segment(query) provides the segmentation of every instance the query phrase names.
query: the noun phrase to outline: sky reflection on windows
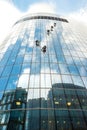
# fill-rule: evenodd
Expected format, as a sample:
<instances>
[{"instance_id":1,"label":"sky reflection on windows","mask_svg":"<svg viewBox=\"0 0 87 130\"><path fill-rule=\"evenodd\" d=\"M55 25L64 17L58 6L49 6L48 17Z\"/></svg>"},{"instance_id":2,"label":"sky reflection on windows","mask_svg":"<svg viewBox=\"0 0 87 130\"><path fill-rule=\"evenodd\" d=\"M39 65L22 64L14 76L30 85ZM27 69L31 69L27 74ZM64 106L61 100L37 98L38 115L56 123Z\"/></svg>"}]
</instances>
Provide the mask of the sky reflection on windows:
<instances>
[{"instance_id":1,"label":"sky reflection on windows","mask_svg":"<svg viewBox=\"0 0 87 130\"><path fill-rule=\"evenodd\" d=\"M82 45L83 38L85 39L84 33L80 34L76 31L76 36L73 30L73 23L62 23L58 21L54 20L42 19L38 19L36 20L34 19L27 22L27 21L21 22L20 26L14 25L16 26L11 36L5 41L4 45L1 50L0 59L0 93L1 103L0 110L11 110L12 108L11 115L13 120L14 114L15 112L15 120L18 114L19 118L20 116L20 121L17 119L20 125L20 129L22 129L23 122L26 120L26 124L25 125L26 129L35 130L41 129L45 130L46 129L55 130L56 128L61 129L66 128L67 130L71 130L72 126L70 122L72 116L73 130L75 125L77 128L77 123L82 127L85 121L82 115L82 108L84 113L87 108L87 103L85 99L87 96L85 93L87 86L87 59L86 46L86 42ZM3 112L0 116L0 124L8 123L9 113ZM42 49L43 45L47 47L46 53L43 53ZM36 47L35 41L40 40L40 45ZM71 102L71 106L67 106L67 102ZM48 28L50 31L48 36L47 32ZM56 22L56 27L54 27L54 22ZM27 117L24 121L22 117ZM6 130L5 126L1 126ZM50 29L53 25L53 30ZM33 123L33 129L31 128ZM79 43L78 36L80 40ZM7 46L5 45L7 41ZM77 114L75 118L76 111ZM80 99L79 97L80 94ZM78 114L79 111L79 116ZM40 125L41 122L41 127Z\"/></svg>"}]
</instances>

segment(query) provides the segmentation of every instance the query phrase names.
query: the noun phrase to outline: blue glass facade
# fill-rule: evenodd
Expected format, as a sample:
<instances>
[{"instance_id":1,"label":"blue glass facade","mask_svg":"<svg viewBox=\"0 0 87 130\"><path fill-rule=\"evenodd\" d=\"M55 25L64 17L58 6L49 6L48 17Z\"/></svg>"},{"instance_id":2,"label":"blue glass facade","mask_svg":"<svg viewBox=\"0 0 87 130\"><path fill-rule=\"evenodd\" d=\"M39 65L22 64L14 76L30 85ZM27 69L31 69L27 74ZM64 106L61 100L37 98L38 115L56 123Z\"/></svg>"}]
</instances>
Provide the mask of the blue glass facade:
<instances>
[{"instance_id":1,"label":"blue glass facade","mask_svg":"<svg viewBox=\"0 0 87 130\"><path fill-rule=\"evenodd\" d=\"M22 18L14 24L11 32L8 36L3 42L0 46L0 130L87 130L87 37L86 39L87 33L86 28L72 20L68 20L63 18L59 18L58 16L50 14L33 14L35 15L26 16Z\"/></svg>"}]
</instances>

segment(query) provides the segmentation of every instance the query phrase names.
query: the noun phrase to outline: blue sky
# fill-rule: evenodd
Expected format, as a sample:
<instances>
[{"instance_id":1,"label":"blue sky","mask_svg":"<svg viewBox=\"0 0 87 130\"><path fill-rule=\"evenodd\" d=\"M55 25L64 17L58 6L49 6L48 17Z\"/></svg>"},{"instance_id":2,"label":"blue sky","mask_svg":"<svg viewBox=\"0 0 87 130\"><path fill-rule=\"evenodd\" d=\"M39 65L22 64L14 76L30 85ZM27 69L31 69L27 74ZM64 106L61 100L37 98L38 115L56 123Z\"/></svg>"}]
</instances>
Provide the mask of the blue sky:
<instances>
[{"instance_id":1,"label":"blue sky","mask_svg":"<svg viewBox=\"0 0 87 130\"><path fill-rule=\"evenodd\" d=\"M55 5L57 13L59 12L60 14L64 14L74 12L80 9L85 7L87 4L87 0L11 0L13 3L20 11L25 12L29 9L29 5L30 6L37 3L45 3L49 4L50 3Z\"/></svg>"},{"instance_id":2,"label":"blue sky","mask_svg":"<svg viewBox=\"0 0 87 130\"><path fill-rule=\"evenodd\" d=\"M82 20L86 22L87 20L87 0L0 0L0 41L1 41L6 37L12 26L19 18L27 14L32 13L42 12L55 13L61 16L70 16L76 18L78 20ZM6 29L3 29L4 28Z\"/></svg>"}]
</instances>

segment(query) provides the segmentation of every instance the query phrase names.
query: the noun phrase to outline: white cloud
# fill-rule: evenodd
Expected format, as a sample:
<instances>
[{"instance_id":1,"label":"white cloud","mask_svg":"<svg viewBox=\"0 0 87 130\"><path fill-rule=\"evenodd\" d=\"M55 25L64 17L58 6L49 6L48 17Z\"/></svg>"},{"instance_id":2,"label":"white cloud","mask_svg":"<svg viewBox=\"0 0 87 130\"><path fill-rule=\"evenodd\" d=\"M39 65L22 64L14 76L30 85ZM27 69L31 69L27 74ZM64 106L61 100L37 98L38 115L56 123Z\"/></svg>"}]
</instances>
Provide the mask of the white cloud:
<instances>
[{"instance_id":1,"label":"white cloud","mask_svg":"<svg viewBox=\"0 0 87 130\"><path fill-rule=\"evenodd\" d=\"M87 25L87 7L85 8L83 8L76 12L70 14L69 17L72 18L73 18L78 21L82 22Z\"/></svg>"},{"instance_id":2,"label":"white cloud","mask_svg":"<svg viewBox=\"0 0 87 130\"><path fill-rule=\"evenodd\" d=\"M38 3L30 5L29 10L28 8L28 13L55 13L55 5L51 4L53 3L46 4L48 3Z\"/></svg>"},{"instance_id":3,"label":"white cloud","mask_svg":"<svg viewBox=\"0 0 87 130\"><path fill-rule=\"evenodd\" d=\"M55 3L53 4L52 0L50 0L52 1L48 3L50 4L43 2L45 3L41 2L43 3L37 3L30 5L27 12L23 13L18 10L12 3L11 0L7 0L11 2L7 2L4 0L2 1L0 1L0 43L1 45L1 41L5 39L5 38L8 34L13 24L22 16L26 14L33 13L55 13L55 15L57 11ZM69 15L69 17L75 19L79 21L81 21L87 24L86 21L87 23L87 9L85 6L85 9L81 9L77 12L75 12Z\"/></svg>"},{"instance_id":4,"label":"white cloud","mask_svg":"<svg viewBox=\"0 0 87 130\"><path fill-rule=\"evenodd\" d=\"M13 24L22 16L26 14L33 13L38 13L42 12L40 13L44 12L51 13L55 13L55 6L50 2L49 4L45 3L38 3L30 5L28 11L24 13L20 12L12 3L11 0L6 1L5 0L1 1L0 2L0 45L1 43L5 38L8 34Z\"/></svg>"},{"instance_id":5,"label":"white cloud","mask_svg":"<svg viewBox=\"0 0 87 130\"><path fill-rule=\"evenodd\" d=\"M10 30L12 26L15 22L18 18L19 20L19 17L23 14L17 10L13 5L5 1L0 1L0 45L1 43L7 35Z\"/></svg>"}]
</instances>

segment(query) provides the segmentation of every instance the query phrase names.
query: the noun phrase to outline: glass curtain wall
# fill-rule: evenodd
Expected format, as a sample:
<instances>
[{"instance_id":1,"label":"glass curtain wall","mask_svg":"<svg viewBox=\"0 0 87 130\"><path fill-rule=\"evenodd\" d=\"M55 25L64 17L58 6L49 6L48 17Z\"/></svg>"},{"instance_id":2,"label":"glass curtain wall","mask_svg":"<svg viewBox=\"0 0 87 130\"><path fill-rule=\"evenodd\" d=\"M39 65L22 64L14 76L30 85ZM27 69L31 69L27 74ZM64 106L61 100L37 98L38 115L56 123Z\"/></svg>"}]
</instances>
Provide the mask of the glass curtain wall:
<instances>
[{"instance_id":1,"label":"glass curtain wall","mask_svg":"<svg viewBox=\"0 0 87 130\"><path fill-rule=\"evenodd\" d=\"M3 42L0 46L0 130L87 130L87 31L85 28L81 28L78 23L72 20L63 19L51 14L40 14L42 15L35 14L37 15L27 16L18 21L13 27L11 32L8 36Z\"/></svg>"}]
</instances>

